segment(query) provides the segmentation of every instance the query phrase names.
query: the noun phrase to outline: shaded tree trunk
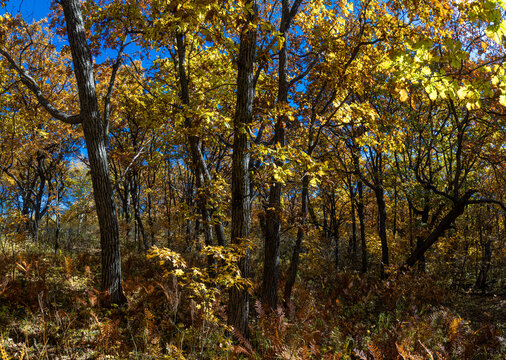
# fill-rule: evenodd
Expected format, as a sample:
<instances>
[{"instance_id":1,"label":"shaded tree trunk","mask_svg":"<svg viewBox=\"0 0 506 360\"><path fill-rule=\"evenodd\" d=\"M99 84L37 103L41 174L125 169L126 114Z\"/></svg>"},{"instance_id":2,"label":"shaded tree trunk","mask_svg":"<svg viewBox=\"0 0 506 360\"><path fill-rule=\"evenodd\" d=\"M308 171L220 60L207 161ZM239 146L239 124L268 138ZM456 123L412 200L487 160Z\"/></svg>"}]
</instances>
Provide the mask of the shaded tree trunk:
<instances>
[{"instance_id":1,"label":"shaded tree trunk","mask_svg":"<svg viewBox=\"0 0 506 360\"><path fill-rule=\"evenodd\" d=\"M335 269L337 270L339 265L340 248L338 232L339 230L339 226L337 222L336 216L336 202L335 193L332 193L330 197L330 229L331 239L334 244Z\"/></svg>"},{"instance_id":2,"label":"shaded tree trunk","mask_svg":"<svg viewBox=\"0 0 506 360\"><path fill-rule=\"evenodd\" d=\"M463 196L455 201L452 208L423 242L420 244L406 261L403 268L407 268L411 267L424 256L425 252L442 236L445 231L449 229L455 220L464 213L465 208L470 198L474 193L475 191L471 190L466 192Z\"/></svg>"},{"instance_id":3,"label":"shaded tree trunk","mask_svg":"<svg viewBox=\"0 0 506 360\"><path fill-rule=\"evenodd\" d=\"M409 239L410 251L413 247L414 242L413 225L413 211L411 207L411 206L408 205L408 209L409 225Z\"/></svg>"},{"instance_id":4,"label":"shaded tree trunk","mask_svg":"<svg viewBox=\"0 0 506 360\"><path fill-rule=\"evenodd\" d=\"M366 274L367 270L367 252L365 232L365 219L364 208L363 187L363 183L359 180L357 185L358 199L357 210L359 219L360 229L361 253L362 258L361 265L361 272Z\"/></svg>"},{"instance_id":5,"label":"shaded tree trunk","mask_svg":"<svg viewBox=\"0 0 506 360\"><path fill-rule=\"evenodd\" d=\"M423 273L424 273L426 269L425 264L426 264L425 260L425 256L426 255L422 254L419 259L418 262L418 270ZM418 236L415 250L423 245L424 238L422 236Z\"/></svg>"},{"instance_id":6,"label":"shaded tree trunk","mask_svg":"<svg viewBox=\"0 0 506 360\"><path fill-rule=\"evenodd\" d=\"M166 245L169 249L172 244L172 230L171 232L172 224L172 201L175 200L172 188L173 184L172 183L171 167L170 160L167 155L165 162L166 174L166 181L164 181L164 197L165 213L167 228L166 241Z\"/></svg>"},{"instance_id":7,"label":"shaded tree trunk","mask_svg":"<svg viewBox=\"0 0 506 360\"><path fill-rule=\"evenodd\" d=\"M381 263L381 277L385 276L385 269L389 264L389 259L387 238L386 229L386 222L387 218L386 211L386 206L384 198L384 191L383 186L379 185L379 186L374 187L378 209L379 225L379 235L381 243L382 254Z\"/></svg>"},{"instance_id":8,"label":"shaded tree trunk","mask_svg":"<svg viewBox=\"0 0 506 360\"><path fill-rule=\"evenodd\" d=\"M36 194L34 206L34 217L32 223L32 237L37 243L39 239L39 230L40 222L43 217L47 211L48 207L48 203L43 209L42 204L42 199L45 193L45 189L46 181L49 182L49 179L46 179L43 168L44 168L44 158L41 154L37 158L37 171L39 179L39 186L38 190Z\"/></svg>"},{"instance_id":9,"label":"shaded tree trunk","mask_svg":"<svg viewBox=\"0 0 506 360\"><path fill-rule=\"evenodd\" d=\"M339 229L341 224L341 220L337 220L336 206L336 202L334 194L332 194L331 213L331 220L332 236L335 248L334 247L335 257L335 269L338 270L340 263L339 259L340 255L339 233Z\"/></svg>"},{"instance_id":10,"label":"shaded tree trunk","mask_svg":"<svg viewBox=\"0 0 506 360\"><path fill-rule=\"evenodd\" d=\"M300 255L302 248L302 243L306 229L306 226L309 209L309 187L310 179L306 172L302 179L302 184L300 217L300 223L297 232L297 236L291 259L284 290L284 302L285 306L289 305L291 301L291 294L295 283L300 260ZM312 118L308 139L308 145L306 153L311 157L317 143L313 138L314 130L313 125L316 119L316 113L313 105L312 114Z\"/></svg>"},{"instance_id":11,"label":"shaded tree trunk","mask_svg":"<svg viewBox=\"0 0 506 360\"><path fill-rule=\"evenodd\" d=\"M56 206L55 204L56 209L56 213L55 226L56 226L55 233L55 237L54 250L56 254L60 246L60 225L61 227L60 220L60 209L59 211L60 205L60 194L63 190L64 186L63 175L59 175L59 176L56 180L56 200L55 198ZM59 177L61 177L61 182L59 178Z\"/></svg>"},{"instance_id":12,"label":"shaded tree trunk","mask_svg":"<svg viewBox=\"0 0 506 360\"><path fill-rule=\"evenodd\" d=\"M147 198L147 203L148 223L149 227L150 239L151 246L155 246L155 237L154 222L152 204L152 198L151 193L148 193Z\"/></svg>"},{"instance_id":13,"label":"shaded tree trunk","mask_svg":"<svg viewBox=\"0 0 506 360\"><path fill-rule=\"evenodd\" d=\"M139 175L135 168L132 172L130 189L131 191L131 196L136 228L136 240L139 233L140 235L138 245L139 251L145 250L145 252L149 250L149 245L146 234L143 222L141 217L140 206L140 194ZM141 238L142 240L142 246L141 243Z\"/></svg>"},{"instance_id":14,"label":"shaded tree trunk","mask_svg":"<svg viewBox=\"0 0 506 360\"><path fill-rule=\"evenodd\" d=\"M481 265L480 269L479 274L476 280L475 287L484 293L486 291L488 274L490 267L492 255L491 242L491 236L489 232L485 235L487 238L486 242L483 243L483 228L480 224L479 230L480 234L480 241L482 245L482 256Z\"/></svg>"},{"instance_id":15,"label":"shaded tree trunk","mask_svg":"<svg viewBox=\"0 0 506 360\"><path fill-rule=\"evenodd\" d=\"M277 296L279 272L280 239L282 207L281 206L281 190L282 186L280 182L273 179L269 193L268 205L265 216L265 229L264 262L262 288L262 297L263 303L267 305L272 309L277 308ZM293 18L298 10L300 4L300 0L296 0L291 8L288 0L281 0L281 13L280 32L284 40L279 53L278 80L278 88L277 103L282 107L288 107L288 94L289 90L288 71L288 32ZM285 144L285 128L288 117L285 113L277 117L275 128L274 141L275 146L282 148ZM281 166L280 161L276 165Z\"/></svg>"},{"instance_id":16,"label":"shaded tree trunk","mask_svg":"<svg viewBox=\"0 0 506 360\"><path fill-rule=\"evenodd\" d=\"M392 233L394 241L395 241L397 232L397 226L398 200L398 196L397 185L394 185L394 201L393 220L393 228Z\"/></svg>"},{"instance_id":17,"label":"shaded tree trunk","mask_svg":"<svg viewBox=\"0 0 506 360\"><path fill-rule=\"evenodd\" d=\"M251 24L256 20L258 10L256 0L247 0L245 6L251 6L252 11L247 14L246 22L241 31L239 52L237 60L238 69L237 82L237 100L234 119L234 139L232 161L232 199L231 210L232 214L231 239L232 244L242 244L246 241L250 231L250 224L251 210L249 164L250 160L250 152L249 127L253 118L253 102L255 90L253 71L257 35L256 26ZM228 323L245 338L249 336L248 322L249 304L249 297L246 290L233 287L230 291L230 296L228 308ZM249 277L250 267L249 251L247 249L240 263L241 276L245 278Z\"/></svg>"},{"instance_id":18,"label":"shaded tree trunk","mask_svg":"<svg viewBox=\"0 0 506 360\"><path fill-rule=\"evenodd\" d=\"M349 240L348 249L348 254L352 254L352 265L354 262L354 260L356 256L357 228L356 219L355 193L353 189L352 183L350 180L350 196L351 206L350 213L352 220L352 234Z\"/></svg>"},{"instance_id":19,"label":"shaded tree trunk","mask_svg":"<svg viewBox=\"0 0 506 360\"><path fill-rule=\"evenodd\" d=\"M291 300L291 294L296 278L299 264L300 260L300 254L302 247L302 243L304 235L306 220L308 212L309 181L309 175L304 175L302 182L301 207L301 221L298 228L296 242L293 251L286 281L284 291L284 300L285 304L289 304Z\"/></svg>"}]
</instances>

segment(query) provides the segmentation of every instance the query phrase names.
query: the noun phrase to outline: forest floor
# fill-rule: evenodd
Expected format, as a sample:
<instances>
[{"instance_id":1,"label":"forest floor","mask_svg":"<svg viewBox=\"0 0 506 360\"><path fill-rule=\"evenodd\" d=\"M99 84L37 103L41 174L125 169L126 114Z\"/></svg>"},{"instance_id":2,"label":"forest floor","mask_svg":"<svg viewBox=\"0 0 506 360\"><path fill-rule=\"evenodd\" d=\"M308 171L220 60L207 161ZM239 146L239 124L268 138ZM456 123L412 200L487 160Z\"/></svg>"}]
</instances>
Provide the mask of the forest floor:
<instances>
[{"instance_id":1,"label":"forest floor","mask_svg":"<svg viewBox=\"0 0 506 360\"><path fill-rule=\"evenodd\" d=\"M99 259L97 254L84 253L71 255L32 252L4 253L0 257L0 359L315 359L504 359L506 352L506 297L497 295L482 295L448 290L441 286L442 282L423 274L393 274L385 282L371 276L362 277L353 272L343 272L311 280L301 278L294 291L293 302L287 309L280 308L268 315L257 301L252 305L250 339L234 342L226 325L225 310L226 296L207 288L205 294L219 294L210 301L204 297L199 300L190 288L207 284L192 282L183 284L163 275L163 269L157 261L147 260L143 254L131 253L124 255L124 286L129 302L126 307L100 308L99 278Z\"/></svg>"},{"instance_id":2,"label":"forest floor","mask_svg":"<svg viewBox=\"0 0 506 360\"><path fill-rule=\"evenodd\" d=\"M473 293L471 294L460 292L453 295L452 303L455 310L465 318L469 320L474 326L483 326L483 324L496 323L504 329L506 325L506 296L503 294L479 294Z\"/></svg>"}]
</instances>

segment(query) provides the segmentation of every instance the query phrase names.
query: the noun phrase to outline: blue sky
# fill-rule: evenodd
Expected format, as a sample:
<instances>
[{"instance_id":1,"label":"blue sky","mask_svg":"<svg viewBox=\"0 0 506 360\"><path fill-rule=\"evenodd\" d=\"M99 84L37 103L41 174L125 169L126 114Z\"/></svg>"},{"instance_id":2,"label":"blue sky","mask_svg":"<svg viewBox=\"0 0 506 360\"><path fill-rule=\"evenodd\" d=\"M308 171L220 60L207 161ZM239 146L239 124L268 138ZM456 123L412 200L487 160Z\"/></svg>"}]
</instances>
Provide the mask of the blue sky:
<instances>
[{"instance_id":1,"label":"blue sky","mask_svg":"<svg viewBox=\"0 0 506 360\"><path fill-rule=\"evenodd\" d=\"M14 15L20 12L23 17L26 21L31 22L31 20L38 20L48 16L50 12L50 8L51 0L8 0L7 5L5 9L0 10L1 13L10 13Z\"/></svg>"}]
</instances>

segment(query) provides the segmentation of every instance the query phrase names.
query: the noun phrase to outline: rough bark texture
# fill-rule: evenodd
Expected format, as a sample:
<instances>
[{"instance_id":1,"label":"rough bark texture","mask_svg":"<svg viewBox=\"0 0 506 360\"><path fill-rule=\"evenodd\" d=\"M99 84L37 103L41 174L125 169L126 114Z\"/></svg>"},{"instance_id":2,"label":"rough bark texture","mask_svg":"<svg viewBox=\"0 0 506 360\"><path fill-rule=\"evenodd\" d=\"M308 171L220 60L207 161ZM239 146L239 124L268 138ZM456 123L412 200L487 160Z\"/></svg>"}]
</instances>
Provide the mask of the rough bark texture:
<instances>
[{"instance_id":1,"label":"rough bark texture","mask_svg":"<svg viewBox=\"0 0 506 360\"><path fill-rule=\"evenodd\" d=\"M256 0L250 0L246 2L246 6L252 6L253 12L246 16L247 21L241 32L239 53L237 61L238 68L237 83L237 100L234 121L234 138L232 162L232 210L231 243L240 244L247 240L250 229L251 206L249 169L250 155L249 125L252 121L253 101L255 93L253 67L256 45L256 28L251 25L257 15L257 7ZM249 300L247 291L233 287L230 292L228 311L228 323L245 338L249 336L248 325ZM246 279L249 275L249 255L247 251L240 264L241 274Z\"/></svg>"},{"instance_id":2,"label":"rough bark texture","mask_svg":"<svg viewBox=\"0 0 506 360\"><path fill-rule=\"evenodd\" d=\"M101 287L106 295L105 301L106 305L110 303L122 304L126 301L121 285L121 261L117 219L112 187L110 179L103 125L99 110L99 106L96 93L94 76L91 55L86 42L84 25L81 13L79 0L62 0L61 4L63 8L67 29L79 94L82 123L90 165L97 214L100 228L102 267Z\"/></svg>"},{"instance_id":3,"label":"rough bark texture","mask_svg":"<svg viewBox=\"0 0 506 360\"><path fill-rule=\"evenodd\" d=\"M279 181L273 180L269 193L268 205L265 217L265 230L264 263L262 287L262 301L272 309L277 308L277 297L279 270L280 237L281 227L281 194L282 186ZM288 93L289 89L288 72L288 32L291 22L297 11L301 1L296 0L291 8L288 0L282 0L280 31L281 35L284 39L283 45L279 52L278 79L278 90L277 103L282 107L288 106ZM285 144L285 128L288 117L284 113L278 117L275 127L274 142L276 147L282 148ZM283 165L278 162L278 166Z\"/></svg>"},{"instance_id":4,"label":"rough bark texture","mask_svg":"<svg viewBox=\"0 0 506 360\"><path fill-rule=\"evenodd\" d=\"M262 291L262 299L263 303L273 309L277 308L277 295L279 272L280 239L281 223L281 189L282 185L279 181L273 180L269 193L268 205L265 217L265 230L264 261ZM283 106L287 105L288 93L287 68L287 48L286 33L281 33L285 40L279 54L278 85L278 96L277 101L279 105ZM274 143L276 147L281 148L285 146L285 130L286 116L282 114L278 118L275 127ZM282 0L282 12L281 27L286 21L286 17L289 16L288 0ZM277 162L278 167L283 164Z\"/></svg>"}]
</instances>

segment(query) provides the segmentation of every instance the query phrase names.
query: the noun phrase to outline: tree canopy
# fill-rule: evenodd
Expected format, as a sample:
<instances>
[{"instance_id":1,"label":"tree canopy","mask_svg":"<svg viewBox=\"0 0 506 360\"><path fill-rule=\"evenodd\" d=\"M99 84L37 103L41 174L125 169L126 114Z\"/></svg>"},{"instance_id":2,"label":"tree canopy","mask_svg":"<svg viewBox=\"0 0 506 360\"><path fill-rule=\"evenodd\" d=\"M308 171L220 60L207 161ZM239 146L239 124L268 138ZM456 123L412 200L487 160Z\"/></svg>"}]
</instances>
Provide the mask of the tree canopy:
<instances>
[{"instance_id":1,"label":"tree canopy","mask_svg":"<svg viewBox=\"0 0 506 360\"><path fill-rule=\"evenodd\" d=\"M446 309L431 314L449 327L447 340L431 340L429 318L412 321L442 298L427 287L504 296L506 217L506 6L505 0L264 0L217 1L99 0L54 0L45 19L33 19L7 11L3 0L0 18L0 236L2 251L0 297L14 293L17 285L35 289L47 278L29 272L41 263L29 249L55 258L69 283L74 269L86 278L84 308L97 306L145 314L141 325L122 313L103 320L91 312L103 340L112 341L113 326L129 333L134 346L139 338L131 329L145 328L141 353L172 358L225 358L230 351L238 358L419 358L472 358L485 348L500 357L500 337L490 325L485 340L464 330L464 321ZM416 337L389 323L391 316L410 324ZM41 314L50 300L47 292L38 292ZM374 308L352 309L356 301L370 302ZM115 356L128 358L122 345L115 344ZM312 334L303 323L306 315L316 330Z\"/></svg>"}]
</instances>

